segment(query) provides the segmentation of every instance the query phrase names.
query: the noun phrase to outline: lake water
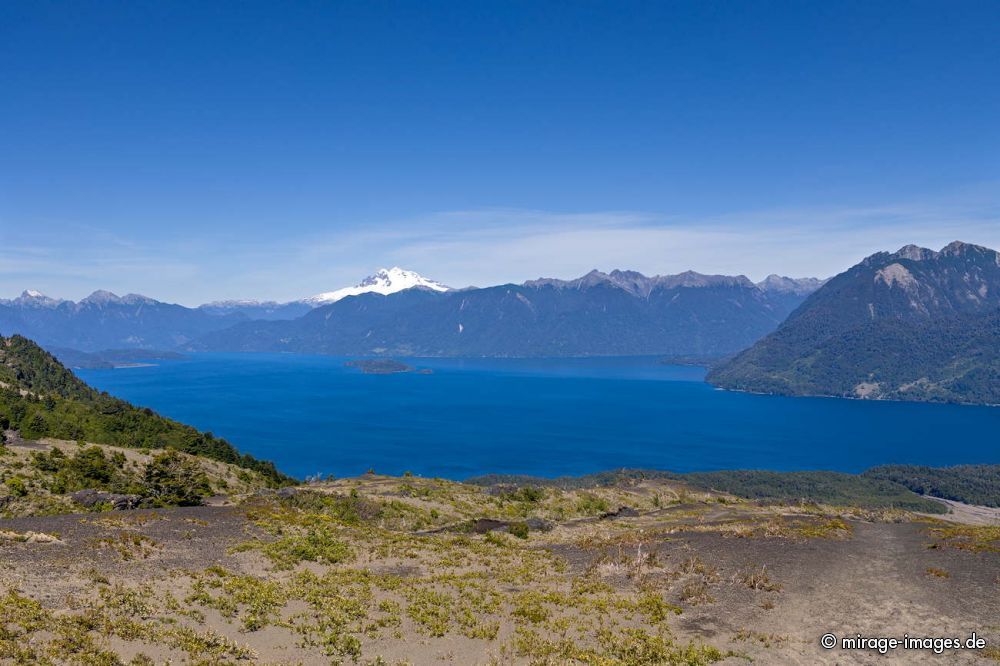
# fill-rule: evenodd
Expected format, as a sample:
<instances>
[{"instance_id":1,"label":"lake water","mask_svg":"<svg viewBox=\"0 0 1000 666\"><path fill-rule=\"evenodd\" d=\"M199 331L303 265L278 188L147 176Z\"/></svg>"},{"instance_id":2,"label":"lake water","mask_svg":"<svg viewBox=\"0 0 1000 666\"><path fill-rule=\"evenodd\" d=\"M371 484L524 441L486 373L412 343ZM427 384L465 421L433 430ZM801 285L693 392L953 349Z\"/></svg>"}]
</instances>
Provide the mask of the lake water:
<instances>
[{"instance_id":1,"label":"lake water","mask_svg":"<svg viewBox=\"0 0 1000 666\"><path fill-rule=\"evenodd\" d=\"M551 359L412 359L408 362L433 374L368 375L344 366L345 358L286 354L196 354L187 359L150 367L77 371L85 381L114 395L224 437L245 452L274 461L282 471L298 477L314 474L358 475L373 467L378 473L412 473L458 479L485 473L520 473L544 476L573 475L624 467L685 471L727 469L823 469L856 472L880 463L948 464L1000 462L1000 408L750 395L717 390L702 382L702 368L662 365L652 358Z\"/></svg>"}]
</instances>

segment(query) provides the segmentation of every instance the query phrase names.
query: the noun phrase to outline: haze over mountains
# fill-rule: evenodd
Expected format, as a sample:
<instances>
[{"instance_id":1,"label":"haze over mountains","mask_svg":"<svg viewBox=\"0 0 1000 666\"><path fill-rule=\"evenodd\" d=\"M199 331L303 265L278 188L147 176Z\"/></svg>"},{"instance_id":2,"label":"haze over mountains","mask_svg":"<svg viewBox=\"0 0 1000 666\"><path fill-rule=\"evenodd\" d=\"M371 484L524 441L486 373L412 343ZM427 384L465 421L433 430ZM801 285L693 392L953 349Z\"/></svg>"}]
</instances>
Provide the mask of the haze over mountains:
<instances>
[{"instance_id":1,"label":"haze over mountains","mask_svg":"<svg viewBox=\"0 0 1000 666\"><path fill-rule=\"evenodd\" d=\"M878 252L837 276L813 293L777 330L709 374L708 380L724 388L792 394L967 402L1000 404L1000 255L992 249L955 241L938 252L908 244L895 253Z\"/></svg>"}]
</instances>

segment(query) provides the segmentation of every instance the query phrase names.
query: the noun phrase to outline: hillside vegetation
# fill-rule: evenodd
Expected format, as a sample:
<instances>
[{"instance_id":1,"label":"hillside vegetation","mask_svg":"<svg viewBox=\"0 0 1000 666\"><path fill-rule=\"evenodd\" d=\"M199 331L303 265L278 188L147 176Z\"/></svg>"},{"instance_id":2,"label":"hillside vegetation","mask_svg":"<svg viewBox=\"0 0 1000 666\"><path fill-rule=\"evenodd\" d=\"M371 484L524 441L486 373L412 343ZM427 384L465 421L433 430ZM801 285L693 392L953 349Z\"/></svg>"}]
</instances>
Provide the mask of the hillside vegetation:
<instances>
[{"instance_id":1,"label":"hillside vegetation","mask_svg":"<svg viewBox=\"0 0 1000 666\"><path fill-rule=\"evenodd\" d=\"M1000 540L996 527L954 526L901 511L760 503L691 488L686 482L621 475L618 482L575 489L506 484L479 486L441 480L367 475L249 497L242 506L180 508L74 517L48 516L5 521L0 538L9 565L0 586L0 655L22 663L83 664L440 664L653 666L725 663L822 663L825 656L815 638L818 632L871 623L892 613L888 631L955 634L998 612L995 586ZM994 645L997 627L983 627L983 637ZM68 572L57 579L47 573L56 567Z\"/></svg>"},{"instance_id":2,"label":"hillside vegetation","mask_svg":"<svg viewBox=\"0 0 1000 666\"><path fill-rule=\"evenodd\" d=\"M0 430L17 430L24 439L35 440L47 437L64 440L83 441L131 448L154 449L171 449L241 467L258 473L273 486L292 481L277 471L273 464L239 452L227 441L163 417L146 408L140 408L89 387L64 367L51 355L33 342L21 336L0 337Z\"/></svg>"},{"instance_id":3,"label":"hillside vegetation","mask_svg":"<svg viewBox=\"0 0 1000 666\"><path fill-rule=\"evenodd\" d=\"M942 468L908 465L886 465L873 468L863 473L866 478L885 480L904 486L917 493L972 504L991 507L1000 507L1000 465L964 465Z\"/></svg>"},{"instance_id":4,"label":"hillside vegetation","mask_svg":"<svg viewBox=\"0 0 1000 666\"><path fill-rule=\"evenodd\" d=\"M576 477L563 477L552 479L518 475L488 475L469 479L465 482L483 486L510 485L568 490L635 485L649 481L680 482L694 490L728 494L745 499L778 504L812 503L844 507L854 507L872 510L891 509L929 513L944 513L948 510L941 503L921 497L903 484L895 480L873 476L821 471L779 472L759 470L729 470L709 472L677 473L654 470L623 469ZM956 474L956 484L962 475Z\"/></svg>"},{"instance_id":5,"label":"hillside vegetation","mask_svg":"<svg viewBox=\"0 0 1000 666\"><path fill-rule=\"evenodd\" d=\"M210 496L225 495L230 500L267 489L274 482L262 473L170 449L162 450L133 449L50 439L34 442L17 439L0 446L0 517L6 518L123 509L200 505Z\"/></svg>"}]
</instances>

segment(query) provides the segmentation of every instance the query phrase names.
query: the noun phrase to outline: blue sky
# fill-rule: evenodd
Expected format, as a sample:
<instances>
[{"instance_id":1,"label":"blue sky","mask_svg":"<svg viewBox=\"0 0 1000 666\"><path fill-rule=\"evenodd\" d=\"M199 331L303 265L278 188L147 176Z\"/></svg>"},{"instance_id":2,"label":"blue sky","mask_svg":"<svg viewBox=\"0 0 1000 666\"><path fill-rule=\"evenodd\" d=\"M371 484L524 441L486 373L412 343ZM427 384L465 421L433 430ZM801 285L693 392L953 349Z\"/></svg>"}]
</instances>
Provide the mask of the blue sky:
<instances>
[{"instance_id":1,"label":"blue sky","mask_svg":"<svg viewBox=\"0 0 1000 666\"><path fill-rule=\"evenodd\" d=\"M956 238L1000 248L1000 2L266 2L25 2L0 6L0 298L31 288L75 299L99 287L191 304L235 296L290 299L351 284L381 265L400 264L452 285L486 284L620 267L660 274L690 269L763 277L768 273L829 275L874 251L913 242L938 247Z\"/></svg>"}]
</instances>

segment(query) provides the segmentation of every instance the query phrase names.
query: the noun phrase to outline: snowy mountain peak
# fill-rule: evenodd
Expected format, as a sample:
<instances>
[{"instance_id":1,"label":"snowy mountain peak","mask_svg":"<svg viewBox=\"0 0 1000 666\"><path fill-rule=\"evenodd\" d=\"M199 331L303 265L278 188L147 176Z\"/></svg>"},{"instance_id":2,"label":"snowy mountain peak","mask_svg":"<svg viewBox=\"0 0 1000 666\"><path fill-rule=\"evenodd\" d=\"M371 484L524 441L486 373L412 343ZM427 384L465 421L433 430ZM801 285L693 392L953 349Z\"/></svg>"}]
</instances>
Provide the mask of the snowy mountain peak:
<instances>
[{"instance_id":1,"label":"snowy mountain peak","mask_svg":"<svg viewBox=\"0 0 1000 666\"><path fill-rule=\"evenodd\" d=\"M346 297L367 293L391 294L416 287L420 287L441 292L450 290L450 287L426 278L415 272L394 267L389 269L380 269L375 273L367 277L355 286L343 288L335 291L322 293L312 297L304 299L305 303L316 306L332 303Z\"/></svg>"},{"instance_id":2,"label":"snowy mountain peak","mask_svg":"<svg viewBox=\"0 0 1000 666\"><path fill-rule=\"evenodd\" d=\"M49 297L42 293L36 290L29 289L23 291L21 295L12 301L6 302L22 306L39 308L46 307L54 307L63 302L62 299L57 299Z\"/></svg>"}]
</instances>

